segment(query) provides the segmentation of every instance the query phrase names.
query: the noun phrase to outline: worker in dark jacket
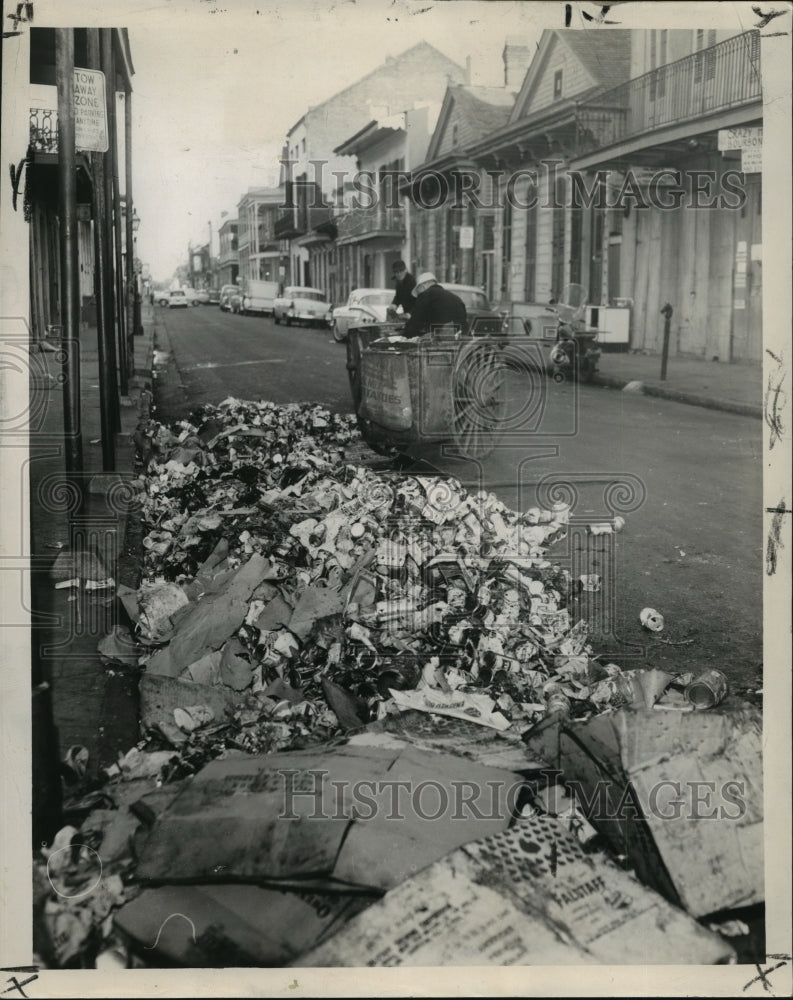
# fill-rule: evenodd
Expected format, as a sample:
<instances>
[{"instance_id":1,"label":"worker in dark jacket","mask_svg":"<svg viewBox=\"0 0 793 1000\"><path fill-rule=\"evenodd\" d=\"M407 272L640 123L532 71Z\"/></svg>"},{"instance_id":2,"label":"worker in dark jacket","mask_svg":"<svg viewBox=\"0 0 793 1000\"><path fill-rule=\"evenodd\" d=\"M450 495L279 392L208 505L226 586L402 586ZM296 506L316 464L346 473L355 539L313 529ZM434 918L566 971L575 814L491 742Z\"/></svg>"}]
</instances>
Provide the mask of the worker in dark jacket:
<instances>
[{"instance_id":1,"label":"worker in dark jacket","mask_svg":"<svg viewBox=\"0 0 793 1000\"><path fill-rule=\"evenodd\" d=\"M465 331L467 320L466 306L458 296L440 286L434 274L430 272L423 272L417 279L415 291L416 296L409 319L403 331L404 337L417 337L442 327L454 328L456 332Z\"/></svg>"},{"instance_id":2,"label":"worker in dark jacket","mask_svg":"<svg viewBox=\"0 0 793 1000\"><path fill-rule=\"evenodd\" d=\"M392 267L393 276L396 281L394 298L388 311L390 316L395 316L397 310L400 305L405 315L409 315L415 302L413 293L416 283L415 278L407 269L405 262L401 260L397 260Z\"/></svg>"}]
</instances>

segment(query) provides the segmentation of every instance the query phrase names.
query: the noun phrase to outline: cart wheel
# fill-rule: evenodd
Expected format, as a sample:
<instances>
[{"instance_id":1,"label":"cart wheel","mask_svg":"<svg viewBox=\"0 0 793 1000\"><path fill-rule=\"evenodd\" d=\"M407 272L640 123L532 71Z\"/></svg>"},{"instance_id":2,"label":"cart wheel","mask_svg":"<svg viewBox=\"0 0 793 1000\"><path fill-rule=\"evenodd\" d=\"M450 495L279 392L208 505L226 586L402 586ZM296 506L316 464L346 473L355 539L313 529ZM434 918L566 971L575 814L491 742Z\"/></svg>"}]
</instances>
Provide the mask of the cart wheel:
<instances>
[{"instance_id":1,"label":"cart wheel","mask_svg":"<svg viewBox=\"0 0 793 1000\"><path fill-rule=\"evenodd\" d=\"M461 350L456 363L452 383L453 401L452 430L455 443L464 456L477 459L485 457L492 452L503 434L506 409L506 382L507 368L499 352L492 345L473 342L467 345Z\"/></svg>"}]
</instances>

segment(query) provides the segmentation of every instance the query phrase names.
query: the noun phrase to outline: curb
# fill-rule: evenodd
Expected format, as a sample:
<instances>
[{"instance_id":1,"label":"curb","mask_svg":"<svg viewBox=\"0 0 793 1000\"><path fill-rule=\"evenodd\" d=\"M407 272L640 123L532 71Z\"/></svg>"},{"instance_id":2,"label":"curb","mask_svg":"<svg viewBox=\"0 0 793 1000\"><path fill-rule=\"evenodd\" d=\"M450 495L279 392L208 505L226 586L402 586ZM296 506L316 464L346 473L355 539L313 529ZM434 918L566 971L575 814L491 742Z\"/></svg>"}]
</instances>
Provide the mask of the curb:
<instances>
[{"instance_id":1,"label":"curb","mask_svg":"<svg viewBox=\"0 0 793 1000\"><path fill-rule=\"evenodd\" d=\"M732 413L757 419L763 419L763 412L762 407L758 405L741 403L683 391L672 388L641 383L640 392L645 395L709 409ZM623 390L628 384L639 380L630 380L614 376L596 374L592 380L592 384L607 388Z\"/></svg>"}]
</instances>

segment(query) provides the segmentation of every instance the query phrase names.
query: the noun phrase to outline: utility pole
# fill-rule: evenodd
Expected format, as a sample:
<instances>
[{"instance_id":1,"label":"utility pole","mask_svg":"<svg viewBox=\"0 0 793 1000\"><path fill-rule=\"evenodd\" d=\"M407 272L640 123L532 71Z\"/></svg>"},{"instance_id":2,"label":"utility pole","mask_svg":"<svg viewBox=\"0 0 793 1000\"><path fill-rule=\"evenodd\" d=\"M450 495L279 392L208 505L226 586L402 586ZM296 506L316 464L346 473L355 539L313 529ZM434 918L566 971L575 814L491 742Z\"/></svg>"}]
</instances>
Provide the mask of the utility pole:
<instances>
[{"instance_id":1,"label":"utility pole","mask_svg":"<svg viewBox=\"0 0 793 1000\"><path fill-rule=\"evenodd\" d=\"M76 190L76 152L74 106L74 28L55 29L56 47L56 75L58 102L58 152L59 252L61 275L60 305L63 336L63 356L64 453L66 475L77 488L82 499L82 485L80 475L83 469L83 456L81 422L80 351L79 334L79 292Z\"/></svg>"},{"instance_id":2,"label":"utility pole","mask_svg":"<svg viewBox=\"0 0 793 1000\"><path fill-rule=\"evenodd\" d=\"M94 278L94 295L96 300L102 458L104 471L112 471L115 467L115 431L119 404L117 375L113 359L115 355L109 340L114 336L112 310L106 301L108 258L108 249L105 235L107 208L105 200L104 161L105 154L94 151L91 155L92 167L92 207L95 263ZM91 69L100 69L100 52L99 29L89 28L87 32L88 64Z\"/></svg>"},{"instance_id":3,"label":"utility pole","mask_svg":"<svg viewBox=\"0 0 793 1000\"><path fill-rule=\"evenodd\" d=\"M115 301L113 245L113 231L112 208L113 202L112 153L110 147L107 153L103 154L103 167L102 176L105 212L103 217L95 221L101 227L105 250L104 296L106 311L107 344L109 363L114 374L114 385L117 386L118 354L119 347L116 333L118 317L117 305ZM106 80L106 101L109 143L113 141L113 132L110 124L114 113L112 49L111 28L98 29L101 45L101 64ZM114 431L119 431L121 427L118 393L116 389L113 405L113 417Z\"/></svg>"}]
</instances>

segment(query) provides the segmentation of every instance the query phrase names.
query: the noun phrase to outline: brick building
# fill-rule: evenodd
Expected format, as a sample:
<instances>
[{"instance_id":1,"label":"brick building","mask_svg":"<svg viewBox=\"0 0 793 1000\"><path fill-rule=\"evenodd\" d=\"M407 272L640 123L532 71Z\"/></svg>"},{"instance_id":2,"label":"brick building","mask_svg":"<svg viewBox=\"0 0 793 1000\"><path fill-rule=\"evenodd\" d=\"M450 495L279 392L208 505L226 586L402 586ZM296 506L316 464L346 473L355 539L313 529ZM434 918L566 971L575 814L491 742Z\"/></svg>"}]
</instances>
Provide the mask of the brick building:
<instances>
[{"instance_id":1,"label":"brick building","mask_svg":"<svg viewBox=\"0 0 793 1000\"><path fill-rule=\"evenodd\" d=\"M333 238L332 206L342 209L351 192L356 166L355 157L334 152L344 142L369 123L412 108L423 103L439 102L449 83L465 83L468 71L423 40L401 54L392 58L359 80L306 112L287 133L282 176L287 200L276 226L276 235L281 242L281 254L288 258L285 280L292 283L315 284L310 263L313 249Z\"/></svg>"}]
</instances>

